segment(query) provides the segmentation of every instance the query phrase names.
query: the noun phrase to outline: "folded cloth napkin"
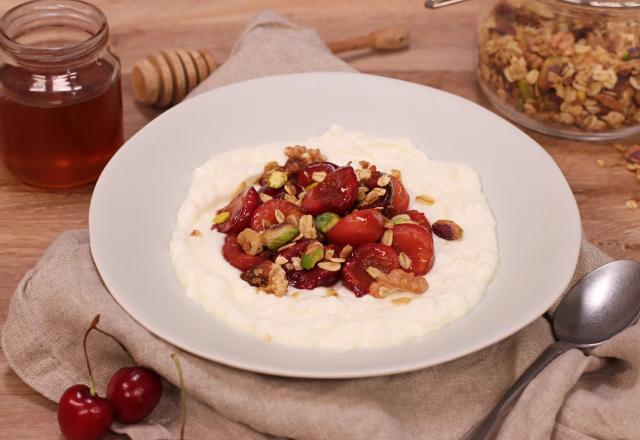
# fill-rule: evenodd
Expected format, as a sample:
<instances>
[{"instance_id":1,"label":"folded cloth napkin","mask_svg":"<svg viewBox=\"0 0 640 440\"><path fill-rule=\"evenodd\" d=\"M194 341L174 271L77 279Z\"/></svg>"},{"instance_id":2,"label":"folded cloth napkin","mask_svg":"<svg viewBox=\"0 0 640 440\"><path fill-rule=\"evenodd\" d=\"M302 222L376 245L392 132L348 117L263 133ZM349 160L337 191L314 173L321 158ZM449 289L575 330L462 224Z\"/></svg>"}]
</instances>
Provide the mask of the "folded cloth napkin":
<instances>
[{"instance_id":1,"label":"folded cloth napkin","mask_svg":"<svg viewBox=\"0 0 640 440\"><path fill-rule=\"evenodd\" d=\"M166 379L162 402L144 423L132 426L114 425L114 430L136 440L177 439L180 425L178 378L169 354L177 352L182 360L188 396L187 439L260 439L274 437L313 439L457 439L485 413L533 360L554 340L547 319L540 318L516 334L484 350L438 366L404 374L355 380L309 380L281 378L241 371L189 355L150 334L117 305L103 285L92 260L87 231L71 231L56 240L33 269L27 273L14 294L2 338L4 352L12 368L28 385L55 402L69 385L87 382L81 346L82 335L94 314L102 313L101 327L121 338L139 363L152 367ZM634 326L593 351L589 357L574 349L555 360L530 384L505 421L498 435L499 439L625 439L640 438L640 327ZM314 32L296 27L275 13L263 13L254 19L235 46L229 59L198 91L240 80L269 74L315 70L351 70L345 63L333 57ZM128 362L126 357L112 341L99 334L92 334L89 352L95 366L99 393L103 394L110 375ZM574 281L610 259L585 240L583 244Z\"/></svg>"}]
</instances>

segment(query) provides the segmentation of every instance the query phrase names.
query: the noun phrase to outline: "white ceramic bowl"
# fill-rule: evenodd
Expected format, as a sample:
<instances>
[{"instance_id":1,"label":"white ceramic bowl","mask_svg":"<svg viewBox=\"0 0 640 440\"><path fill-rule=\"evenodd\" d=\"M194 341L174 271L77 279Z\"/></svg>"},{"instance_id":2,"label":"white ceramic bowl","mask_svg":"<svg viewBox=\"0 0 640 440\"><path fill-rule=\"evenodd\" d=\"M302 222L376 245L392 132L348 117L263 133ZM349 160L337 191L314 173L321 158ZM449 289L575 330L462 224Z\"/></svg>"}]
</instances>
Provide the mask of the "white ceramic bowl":
<instances>
[{"instance_id":1,"label":"white ceramic bowl","mask_svg":"<svg viewBox=\"0 0 640 440\"><path fill-rule=\"evenodd\" d=\"M227 86L190 99L158 117L127 142L106 167L95 188L90 209L91 250L100 273L111 294L130 315L151 332L185 350L208 359L247 370L285 376L323 378L363 377L403 372L441 363L486 347L516 332L545 312L567 286L575 268L581 240L580 220L574 197L556 164L538 144L510 123L479 106L454 95L412 83L362 74L344 73L311 73L267 77ZM323 132L332 124L340 124L347 129L390 138L407 137L431 157L468 163L480 173L484 190L496 219L501 262L483 300L468 316L428 336L393 348L339 352L298 349L270 344L239 333L214 318L185 296L174 274L167 250L177 211L186 194L192 170L217 153L238 147L270 142L303 140Z\"/></svg>"}]
</instances>

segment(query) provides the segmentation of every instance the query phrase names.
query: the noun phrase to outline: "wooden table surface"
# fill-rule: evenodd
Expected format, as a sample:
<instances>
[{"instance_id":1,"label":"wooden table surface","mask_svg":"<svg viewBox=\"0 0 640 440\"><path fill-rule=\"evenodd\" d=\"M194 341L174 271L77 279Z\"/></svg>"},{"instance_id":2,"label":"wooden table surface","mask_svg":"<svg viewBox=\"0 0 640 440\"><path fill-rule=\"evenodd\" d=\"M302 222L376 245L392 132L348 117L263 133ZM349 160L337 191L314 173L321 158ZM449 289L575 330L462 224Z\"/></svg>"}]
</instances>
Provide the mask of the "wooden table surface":
<instances>
[{"instance_id":1,"label":"wooden table surface","mask_svg":"<svg viewBox=\"0 0 640 440\"><path fill-rule=\"evenodd\" d=\"M217 59L223 60L248 20L256 13L267 8L281 12L297 23L315 28L325 40L358 35L383 26L402 24L410 29L412 42L410 51L382 54L359 53L343 56L355 67L364 72L403 79L440 88L486 105L475 81L472 66L477 2L470 2L436 11L424 10L420 0L324 0L218 0L214 2L193 0L93 0L107 14L111 29L112 42L123 63L125 136L129 137L157 115L157 111L134 104L129 83L131 66L139 58L158 49L176 47L210 48ZM619 167L598 167L595 162L600 158L610 165L619 160L619 155L608 145L563 141L536 134L531 134L557 161L567 178L579 204L586 236L615 258L640 259L640 210L626 209L625 201L631 198L640 199L640 185L632 174ZM66 191L48 191L29 187L19 182L0 166L0 326L5 322L10 298L17 283L55 237L63 231L87 227L87 213L92 191L92 186ZM60 439L55 413L56 406L33 391L12 372L4 357L0 355L0 437L8 439ZM19 1L0 0L0 10L4 11Z\"/></svg>"}]
</instances>

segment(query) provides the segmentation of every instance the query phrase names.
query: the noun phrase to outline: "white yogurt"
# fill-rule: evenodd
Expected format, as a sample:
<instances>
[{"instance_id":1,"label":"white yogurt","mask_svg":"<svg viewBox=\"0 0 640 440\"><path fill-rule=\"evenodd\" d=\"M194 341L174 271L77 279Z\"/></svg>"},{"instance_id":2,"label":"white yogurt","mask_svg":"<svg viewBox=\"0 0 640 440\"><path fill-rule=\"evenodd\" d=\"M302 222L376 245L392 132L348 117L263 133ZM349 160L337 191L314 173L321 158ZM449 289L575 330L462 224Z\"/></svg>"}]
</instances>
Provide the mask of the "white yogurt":
<instances>
[{"instance_id":1,"label":"white yogurt","mask_svg":"<svg viewBox=\"0 0 640 440\"><path fill-rule=\"evenodd\" d=\"M215 156L194 171L192 183L186 199L178 212L176 226L170 242L170 253L175 272L187 295L217 318L240 331L274 343L298 347L340 350L380 347L394 345L428 334L466 315L481 299L497 267L498 253L495 222L482 190L478 174L469 166L459 163L431 160L406 139L384 139L347 131L334 125L324 135L301 142L271 144L233 150ZM287 296L279 297L271 294L259 293L240 278L240 272L225 261L220 253L225 235L209 229L216 210L228 203L230 196L242 181L261 173L265 163L274 160L285 162L284 146L297 144L318 148L332 162L340 165L366 160L382 171L401 170L403 182L412 198L411 208L423 211L430 220L452 219L464 229L464 237L457 241L446 241L434 236L436 260L433 269L426 275L430 288L422 296L401 293L379 300L368 295L358 298L340 283L335 286L339 296L326 296L327 288L319 288L309 291L290 288ZM435 204L428 206L415 203L415 196L425 194L435 198ZM400 296L412 296L412 301L405 305L392 304L391 300ZM201 230L202 236L191 237L193 229Z\"/></svg>"}]
</instances>

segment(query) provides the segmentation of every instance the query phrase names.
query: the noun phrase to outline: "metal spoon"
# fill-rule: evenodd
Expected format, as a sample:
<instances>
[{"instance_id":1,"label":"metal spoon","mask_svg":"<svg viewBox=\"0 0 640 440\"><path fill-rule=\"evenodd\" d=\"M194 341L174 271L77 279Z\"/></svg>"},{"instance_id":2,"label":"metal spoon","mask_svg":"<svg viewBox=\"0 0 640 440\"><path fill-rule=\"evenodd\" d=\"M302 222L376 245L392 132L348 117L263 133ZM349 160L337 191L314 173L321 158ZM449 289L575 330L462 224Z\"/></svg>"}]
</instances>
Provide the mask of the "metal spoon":
<instances>
[{"instance_id":1,"label":"metal spoon","mask_svg":"<svg viewBox=\"0 0 640 440\"><path fill-rule=\"evenodd\" d=\"M609 263L591 272L578 282L564 298L557 309L553 318L553 330L558 341L547 348L513 385L491 411L470 431L465 435L464 440L481 440L489 438L505 410L515 401L532 379L544 369L553 359L570 349L577 348L587 352L601 344L636 322L640 317L640 262L621 260Z\"/></svg>"}]
</instances>

